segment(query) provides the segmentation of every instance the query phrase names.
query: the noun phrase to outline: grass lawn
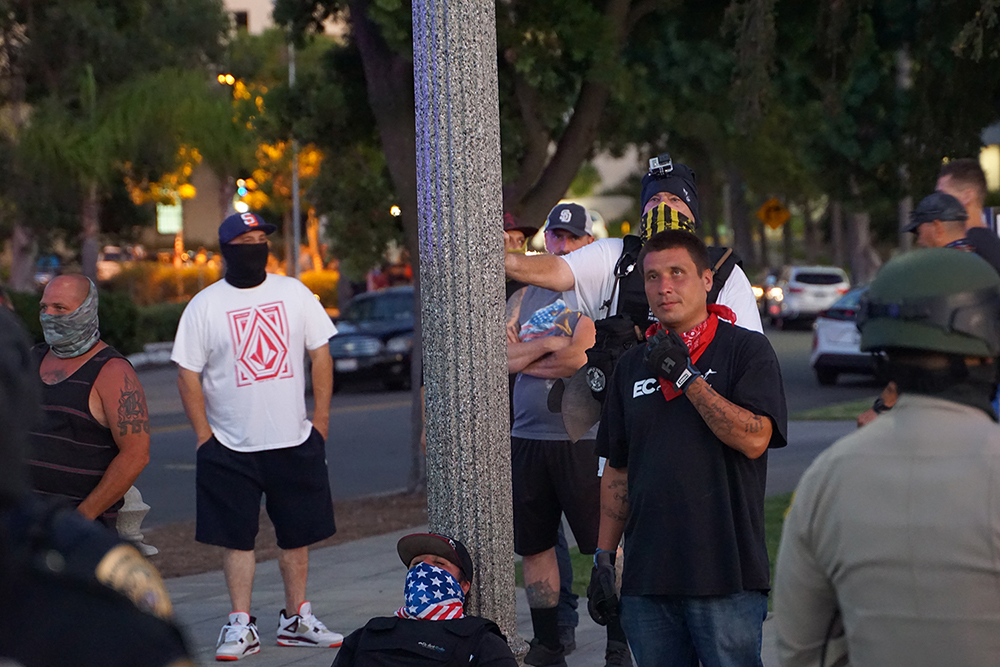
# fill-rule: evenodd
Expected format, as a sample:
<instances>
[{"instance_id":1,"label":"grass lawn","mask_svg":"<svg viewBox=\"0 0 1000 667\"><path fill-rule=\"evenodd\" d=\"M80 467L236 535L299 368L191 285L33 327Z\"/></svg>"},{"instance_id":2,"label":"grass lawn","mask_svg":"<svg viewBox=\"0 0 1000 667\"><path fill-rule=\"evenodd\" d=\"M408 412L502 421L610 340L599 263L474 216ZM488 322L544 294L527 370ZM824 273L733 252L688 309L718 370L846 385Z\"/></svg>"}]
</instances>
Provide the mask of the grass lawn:
<instances>
[{"instance_id":1,"label":"grass lawn","mask_svg":"<svg viewBox=\"0 0 1000 667\"><path fill-rule=\"evenodd\" d=\"M774 569L784 518L791 501L791 493L769 497L765 499L764 510L766 542L771 570L771 575L773 580ZM581 554L575 545L570 550L574 573L573 591L584 598L590 578L594 557ZM516 564L516 584L519 588L524 586L522 565L519 560Z\"/></svg>"},{"instance_id":2,"label":"grass lawn","mask_svg":"<svg viewBox=\"0 0 1000 667\"><path fill-rule=\"evenodd\" d=\"M788 416L790 421L838 421L842 420L849 421L855 421L858 416L867 409L871 408L876 396L869 398L840 403L813 409L801 411Z\"/></svg>"}]
</instances>

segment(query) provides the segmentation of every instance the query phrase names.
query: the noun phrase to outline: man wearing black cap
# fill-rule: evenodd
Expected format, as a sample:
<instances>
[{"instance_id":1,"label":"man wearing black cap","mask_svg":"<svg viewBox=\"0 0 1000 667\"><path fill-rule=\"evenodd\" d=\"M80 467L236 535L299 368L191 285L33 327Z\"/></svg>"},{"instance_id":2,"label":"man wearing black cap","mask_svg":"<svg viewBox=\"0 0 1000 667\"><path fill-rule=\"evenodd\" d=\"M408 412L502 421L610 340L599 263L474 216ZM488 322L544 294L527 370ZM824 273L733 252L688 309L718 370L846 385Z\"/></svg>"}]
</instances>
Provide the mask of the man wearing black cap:
<instances>
[{"instance_id":1,"label":"man wearing black cap","mask_svg":"<svg viewBox=\"0 0 1000 667\"><path fill-rule=\"evenodd\" d=\"M254 548L262 493L276 533L286 606L279 614L277 642L280 646L332 647L340 645L342 636L327 629L315 616L306 597L309 545L333 535L335 528L325 449L332 389L332 364L327 340L337 331L314 295L298 280L265 273L269 251L266 237L277 229L252 212L228 216L219 228L220 249L226 264L225 278L194 296L181 317L171 357L179 366L178 384L184 407L197 437L197 541L225 547L223 566L233 608L218 640L216 659L237 660L260 651L259 635L250 610L255 563ZM309 352L316 411L310 423L306 413L304 356Z\"/></svg>"},{"instance_id":2,"label":"man wearing black cap","mask_svg":"<svg viewBox=\"0 0 1000 667\"><path fill-rule=\"evenodd\" d=\"M469 665L475 667L513 667L517 664L499 627L490 620L464 614L464 599L469 590L474 572L472 560L465 546L456 539L434 533L416 533L401 538L397 545L397 551L403 564L408 568L404 586L404 604L390 617L377 617L346 637L332 667L351 667L362 664L427 665Z\"/></svg>"},{"instance_id":3,"label":"man wearing black cap","mask_svg":"<svg viewBox=\"0 0 1000 667\"><path fill-rule=\"evenodd\" d=\"M505 245L507 251L524 254L526 250L526 244L538 231L538 227L522 224L512 213L506 212L503 217L503 227L505 235ZM516 291L524 287L525 283L509 279L506 282L506 300L510 298Z\"/></svg>"},{"instance_id":4,"label":"man wearing black cap","mask_svg":"<svg viewBox=\"0 0 1000 667\"><path fill-rule=\"evenodd\" d=\"M564 257L546 255L524 256L508 252L505 256L506 275L510 278L556 291L568 292L579 310L596 321L623 313L642 331L656 322L646 302L641 277L630 271L642 242L662 229L675 228L693 232L701 222L694 173L686 166L672 163L666 154L650 160L650 171L642 180L641 205L643 213L640 229L641 242L629 250L621 239L603 239ZM737 325L756 331L762 330L758 308L749 282L742 270L721 248L718 259L710 252L713 261L714 287L710 302L728 306L734 313Z\"/></svg>"},{"instance_id":5,"label":"man wearing black cap","mask_svg":"<svg viewBox=\"0 0 1000 667\"><path fill-rule=\"evenodd\" d=\"M911 221L903 230L914 234L916 244L925 248L951 248L977 254L989 263L1000 274L1000 239L988 228L980 224L971 225L969 221L968 208L955 197L940 190L941 180L950 185L950 176L944 175L939 181L939 190L924 198L911 213ZM890 383L877 398L873 407L862 413L857 420L858 426L863 426L874 420L878 415L894 406L898 396L895 383Z\"/></svg>"}]
</instances>

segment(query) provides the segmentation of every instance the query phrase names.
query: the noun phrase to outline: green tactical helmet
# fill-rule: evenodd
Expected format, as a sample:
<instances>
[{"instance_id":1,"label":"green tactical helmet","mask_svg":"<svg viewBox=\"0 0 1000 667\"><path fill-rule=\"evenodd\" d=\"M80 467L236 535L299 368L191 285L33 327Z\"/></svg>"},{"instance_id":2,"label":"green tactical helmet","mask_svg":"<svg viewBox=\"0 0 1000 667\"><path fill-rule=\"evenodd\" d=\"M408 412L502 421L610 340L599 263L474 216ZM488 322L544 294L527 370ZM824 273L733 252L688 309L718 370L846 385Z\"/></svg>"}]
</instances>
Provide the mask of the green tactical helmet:
<instances>
[{"instance_id":1,"label":"green tactical helmet","mask_svg":"<svg viewBox=\"0 0 1000 667\"><path fill-rule=\"evenodd\" d=\"M974 253L946 248L914 250L891 260L877 274L860 306L858 317L862 351L878 351L890 348L901 348L977 357L995 357L1000 355L1000 276L992 266Z\"/></svg>"}]
</instances>

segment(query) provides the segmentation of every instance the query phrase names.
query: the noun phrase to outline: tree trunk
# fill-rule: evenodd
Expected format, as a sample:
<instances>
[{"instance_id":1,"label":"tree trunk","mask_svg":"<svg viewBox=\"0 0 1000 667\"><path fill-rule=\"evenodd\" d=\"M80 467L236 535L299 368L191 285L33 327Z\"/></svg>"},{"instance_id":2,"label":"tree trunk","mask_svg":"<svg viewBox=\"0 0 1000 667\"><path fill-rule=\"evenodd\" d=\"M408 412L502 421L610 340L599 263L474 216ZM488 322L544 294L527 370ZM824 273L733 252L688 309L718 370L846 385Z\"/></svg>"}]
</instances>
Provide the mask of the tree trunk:
<instances>
[{"instance_id":1,"label":"tree trunk","mask_svg":"<svg viewBox=\"0 0 1000 667\"><path fill-rule=\"evenodd\" d=\"M787 266L793 264L793 255L794 237L791 218L782 226L782 237L783 265Z\"/></svg>"},{"instance_id":2,"label":"tree trunk","mask_svg":"<svg viewBox=\"0 0 1000 667\"><path fill-rule=\"evenodd\" d=\"M871 244L870 216L867 211L862 210L851 213L848 218L848 239L851 250L850 263L852 275L852 279L855 284L864 284L870 282L881 265L881 260Z\"/></svg>"},{"instance_id":3,"label":"tree trunk","mask_svg":"<svg viewBox=\"0 0 1000 667\"><path fill-rule=\"evenodd\" d=\"M308 249L314 271L321 271L324 267L323 259L320 252L319 233L320 220L315 214L315 210L310 207L307 213L307 226L306 226Z\"/></svg>"},{"instance_id":4,"label":"tree trunk","mask_svg":"<svg viewBox=\"0 0 1000 667\"><path fill-rule=\"evenodd\" d=\"M834 201L831 206L831 210L829 218L830 224L830 234L833 253L833 263L840 268L846 266L846 257L844 241L844 229L842 204L838 201Z\"/></svg>"},{"instance_id":5,"label":"tree trunk","mask_svg":"<svg viewBox=\"0 0 1000 667\"><path fill-rule=\"evenodd\" d=\"M100 206L97 183L91 183L86 186L86 193L83 203L81 221L82 225L81 238L81 267L82 273L96 283L97 279L97 271L96 267L99 250L100 222Z\"/></svg>"},{"instance_id":6,"label":"tree trunk","mask_svg":"<svg viewBox=\"0 0 1000 667\"><path fill-rule=\"evenodd\" d=\"M766 262L759 261L753 246L752 232L743 190L743 182L739 171L733 164L727 168L728 215L730 222L732 241L735 250L744 260L747 264L757 267L766 266Z\"/></svg>"},{"instance_id":7,"label":"tree trunk","mask_svg":"<svg viewBox=\"0 0 1000 667\"><path fill-rule=\"evenodd\" d=\"M753 220L754 227L759 231L759 244L760 260L761 266L769 270L771 267L771 263L766 230L767 228L765 224L759 220Z\"/></svg>"},{"instance_id":8,"label":"tree trunk","mask_svg":"<svg viewBox=\"0 0 1000 667\"><path fill-rule=\"evenodd\" d=\"M818 261L819 251L819 238L817 221L813 214L810 202L807 197L802 203L804 226L805 252L807 264L813 264Z\"/></svg>"},{"instance_id":9,"label":"tree trunk","mask_svg":"<svg viewBox=\"0 0 1000 667\"><path fill-rule=\"evenodd\" d=\"M31 291L34 287L34 267L37 249L33 233L24 225L19 222L14 224L11 240L11 250L12 254L11 271L9 286L13 291Z\"/></svg>"}]
</instances>

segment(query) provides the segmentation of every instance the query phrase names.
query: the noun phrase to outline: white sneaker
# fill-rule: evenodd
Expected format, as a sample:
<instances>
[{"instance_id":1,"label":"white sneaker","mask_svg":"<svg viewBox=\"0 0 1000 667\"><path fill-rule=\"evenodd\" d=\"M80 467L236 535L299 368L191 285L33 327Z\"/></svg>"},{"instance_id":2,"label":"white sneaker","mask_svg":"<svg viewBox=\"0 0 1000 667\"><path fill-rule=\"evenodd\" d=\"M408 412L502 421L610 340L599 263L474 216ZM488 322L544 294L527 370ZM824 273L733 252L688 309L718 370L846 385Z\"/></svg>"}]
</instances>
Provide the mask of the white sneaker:
<instances>
[{"instance_id":1,"label":"white sneaker","mask_svg":"<svg viewBox=\"0 0 1000 667\"><path fill-rule=\"evenodd\" d=\"M306 600L299 608L298 613L286 618L284 609L280 611L277 641L278 646L303 646L323 648L332 647L339 647L343 642L343 635L329 630L317 617L312 614L311 603Z\"/></svg>"},{"instance_id":2,"label":"white sneaker","mask_svg":"<svg viewBox=\"0 0 1000 667\"><path fill-rule=\"evenodd\" d=\"M223 626L219 637L215 656L217 661L234 661L259 652L260 648L259 634L255 624L256 619L245 612L234 612L229 614L229 622Z\"/></svg>"}]
</instances>

